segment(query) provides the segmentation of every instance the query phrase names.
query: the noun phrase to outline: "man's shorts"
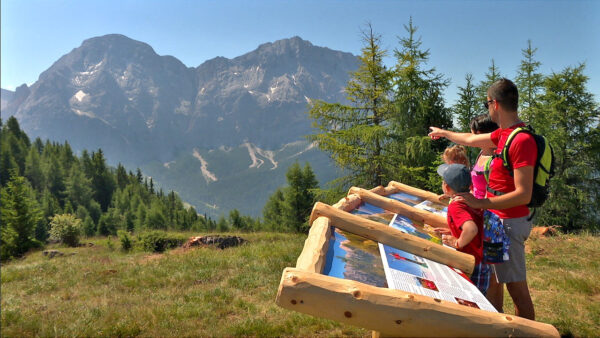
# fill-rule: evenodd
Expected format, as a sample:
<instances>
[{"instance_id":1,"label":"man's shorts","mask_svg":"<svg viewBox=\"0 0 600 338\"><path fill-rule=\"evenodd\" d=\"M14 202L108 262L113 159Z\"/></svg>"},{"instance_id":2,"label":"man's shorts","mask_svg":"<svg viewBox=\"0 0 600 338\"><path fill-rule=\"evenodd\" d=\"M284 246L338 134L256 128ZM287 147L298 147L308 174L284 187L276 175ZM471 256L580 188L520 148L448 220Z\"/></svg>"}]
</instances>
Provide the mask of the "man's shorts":
<instances>
[{"instance_id":1,"label":"man's shorts","mask_svg":"<svg viewBox=\"0 0 600 338\"><path fill-rule=\"evenodd\" d=\"M501 264L495 264L494 267L498 282L503 283L517 282L526 280L526 272L525 251L524 242L529 237L531 230L531 220L528 221L529 216L524 217L508 219L501 219L506 233L510 239L509 256L509 260Z\"/></svg>"}]
</instances>

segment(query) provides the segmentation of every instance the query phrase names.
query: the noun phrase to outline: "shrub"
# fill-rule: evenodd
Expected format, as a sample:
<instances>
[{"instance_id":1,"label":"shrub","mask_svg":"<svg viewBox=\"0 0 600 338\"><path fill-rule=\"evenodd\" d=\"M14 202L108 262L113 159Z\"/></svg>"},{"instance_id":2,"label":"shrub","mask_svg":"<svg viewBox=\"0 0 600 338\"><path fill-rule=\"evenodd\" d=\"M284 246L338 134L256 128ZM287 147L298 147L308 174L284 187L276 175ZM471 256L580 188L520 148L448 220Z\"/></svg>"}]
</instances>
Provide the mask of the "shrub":
<instances>
[{"instance_id":1,"label":"shrub","mask_svg":"<svg viewBox=\"0 0 600 338\"><path fill-rule=\"evenodd\" d=\"M50 227L50 239L58 241L68 246L75 247L79 245L79 237L82 231L81 220L77 218L71 214L58 214L51 218Z\"/></svg>"},{"instance_id":2,"label":"shrub","mask_svg":"<svg viewBox=\"0 0 600 338\"><path fill-rule=\"evenodd\" d=\"M161 231L149 231L139 235L140 244L143 250L153 252L162 252L168 249L174 248L180 246L185 242L187 238L183 236L171 235L165 232Z\"/></svg>"},{"instance_id":3,"label":"shrub","mask_svg":"<svg viewBox=\"0 0 600 338\"><path fill-rule=\"evenodd\" d=\"M128 232L123 230L119 230L118 232L118 236L120 240L121 243L121 247L123 251L127 251L131 250L132 246L132 242Z\"/></svg>"}]
</instances>

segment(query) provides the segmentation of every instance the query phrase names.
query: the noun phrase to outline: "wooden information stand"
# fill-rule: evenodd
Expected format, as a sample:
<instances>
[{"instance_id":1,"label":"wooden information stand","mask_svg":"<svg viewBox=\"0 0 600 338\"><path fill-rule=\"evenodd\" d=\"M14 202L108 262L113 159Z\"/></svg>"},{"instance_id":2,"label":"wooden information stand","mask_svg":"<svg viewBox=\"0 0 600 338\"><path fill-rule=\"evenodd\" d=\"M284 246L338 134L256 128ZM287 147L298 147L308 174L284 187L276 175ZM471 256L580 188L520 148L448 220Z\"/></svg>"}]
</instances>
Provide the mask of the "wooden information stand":
<instances>
[{"instance_id":1,"label":"wooden information stand","mask_svg":"<svg viewBox=\"0 0 600 338\"><path fill-rule=\"evenodd\" d=\"M393 289L378 287L354 281L323 275L332 229L334 227L443 264L458 268L467 274L473 271L474 257L404 233L396 229L349 213L364 201L414 220L436 226L447 226L445 220L439 216L404 205L385 196L397 192L404 192L440 204L438 195L392 181L387 187L378 187L371 190L352 188L347 196L332 206L316 202L310 220L311 228L295 268L288 267L283 272L276 300L277 305L287 309L373 330L375 336L445 336L449 337L522 336L559 337L558 331L551 325L515 316L481 310L438 299Z\"/></svg>"}]
</instances>

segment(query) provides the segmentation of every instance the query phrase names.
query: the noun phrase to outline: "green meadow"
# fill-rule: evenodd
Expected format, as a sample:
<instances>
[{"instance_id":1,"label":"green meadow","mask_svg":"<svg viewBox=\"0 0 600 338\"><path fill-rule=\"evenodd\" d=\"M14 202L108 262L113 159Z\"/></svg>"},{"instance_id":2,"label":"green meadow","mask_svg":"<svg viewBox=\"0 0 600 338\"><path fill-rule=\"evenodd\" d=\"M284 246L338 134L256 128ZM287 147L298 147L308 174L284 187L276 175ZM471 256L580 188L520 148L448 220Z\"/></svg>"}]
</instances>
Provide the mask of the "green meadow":
<instances>
[{"instance_id":1,"label":"green meadow","mask_svg":"<svg viewBox=\"0 0 600 338\"><path fill-rule=\"evenodd\" d=\"M158 254L136 251L127 253L120 250L120 243L114 239L110 242L104 237L85 240L95 245L76 248L50 246L46 249L57 249L67 255L49 259L40 251L28 253L24 258L3 264L1 268L1 335L5 337L60 336L370 336L370 331L282 309L274 303L283 268L294 265L304 243L306 235L271 233L237 233L250 242L241 246L222 250L213 248L177 249ZM600 243L597 236L581 234L534 238L528 241L529 280L538 320L555 325L562 335L591 336L600 332L600 262ZM512 306L507 295L505 309L512 314Z\"/></svg>"}]
</instances>

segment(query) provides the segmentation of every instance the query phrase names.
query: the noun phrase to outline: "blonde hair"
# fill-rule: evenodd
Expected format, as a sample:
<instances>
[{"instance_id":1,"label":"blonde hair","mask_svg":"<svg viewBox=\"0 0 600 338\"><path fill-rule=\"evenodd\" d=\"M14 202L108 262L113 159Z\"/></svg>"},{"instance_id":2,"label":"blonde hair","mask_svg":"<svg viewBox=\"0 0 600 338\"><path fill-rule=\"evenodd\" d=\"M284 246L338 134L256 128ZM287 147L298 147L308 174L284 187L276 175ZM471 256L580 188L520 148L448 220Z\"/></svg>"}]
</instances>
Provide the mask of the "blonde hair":
<instances>
[{"instance_id":1,"label":"blonde hair","mask_svg":"<svg viewBox=\"0 0 600 338\"><path fill-rule=\"evenodd\" d=\"M470 166L466 151L464 147L460 145L456 145L451 147L446 148L442 156L442 160L447 164L454 164L452 163L462 164L469 168Z\"/></svg>"}]
</instances>

